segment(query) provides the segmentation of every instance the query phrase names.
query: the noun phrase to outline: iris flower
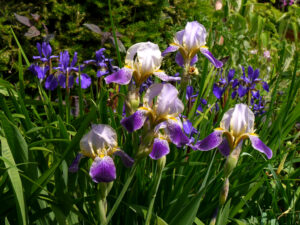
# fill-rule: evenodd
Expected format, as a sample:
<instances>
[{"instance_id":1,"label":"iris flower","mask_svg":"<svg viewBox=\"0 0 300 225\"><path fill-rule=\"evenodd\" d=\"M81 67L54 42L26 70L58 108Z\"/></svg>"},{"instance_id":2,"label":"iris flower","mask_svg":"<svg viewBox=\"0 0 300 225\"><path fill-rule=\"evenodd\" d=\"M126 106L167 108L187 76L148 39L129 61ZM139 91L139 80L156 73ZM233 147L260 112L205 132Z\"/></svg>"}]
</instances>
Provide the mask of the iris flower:
<instances>
[{"instance_id":1,"label":"iris flower","mask_svg":"<svg viewBox=\"0 0 300 225\"><path fill-rule=\"evenodd\" d=\"M224 156L228 156L237 146L243 142L243 140L249 138L253 148L265 154L269 160L272 156L272 150L264 144L255 133L254 126L254 122L255 118L253 113L246 104L238 104L233 108L229 109L224 115L220 124L220 127L215 129L212 133L202 140L195 144L195 150L207 151L218 147L220 151Z\"/></svg>"},{"instance_id":2,"label":"iris flower","mask_svg":"<svg viewBox=\"0 0 300 225\"><path fill-rule=\"evenodd\" d=\"M33 56L33 59L36 60L41 60L43 62L49 62L49 60L53 58L57 58L59 56L51 55L52 53L52 49L50 44L46 42L42 42L42 44L41 45L38 41L36 48L37 46L38 53L39 51L39 56Z\"/></svg>"},{"instance_id":3,"label":"iris flower","mask_svg":"<svg viewBox=\"0 0 300 225\"><path fill-rule=\"evenodd\" d=\"M179 147L183 146L189 142L189 138L182 132L182 124L178 116L184 110L184 105L178 97L178 92L176 88L170 84L166 83L165 84L157 83L150 86L143 99L143 106L138 109L134 114L126 118L122 119L121 123L130 133L145 126L149 127L149 134L152 130L154 134L152 145L152 152L150 153L150 157L155 160L160 158L169 153L169 146L168 142L170 141ZM163 129L163 133L159 131ZM157 101L154 101L155 97Z\"/></svg>"},{"instance_id":4,"label":"iris flower","mask_svg":"<svg viewBox=\"0 0 300 225\"><path fill-rule=\"evenodd\" d=\"M192 65L196 63L198 59L197 53L200 51L217 69L223 66L223 63L215 58L205 45L206 43L206 39L207 33L205 27L201 24L196 21L188 22L184 29L176 33L174 40L170 45L162 54L164 56L169 53L173 52L178 51L176 57L176 61L180 66L187 65Z\"/></svg>"},{"instance_id":5,"label":"iris flower","mask_svg":"<svg viewBox=\"0 0 300 225\"><path fill-rule=\"evenodd\" d=\"M132 76L137 87L140 87L141 84L149 78L152 74L164 81L174 81L181 79L178 77L171 77L167 75L160 69L161 63L163 58L159 49L158 45L150 42L143 42L132 45L128 50L125 60L125 67L114 73L106 77L105 80L107 84L111 83L115 83L123 85L129 84L132 78Z\"/></svg>"},{"instance_id":6,"label":"iris flower","mask_svg":"<svg viewBox=\"0 0 300 225\"><path fill-rule=\"evenodd\" d=\"M93 125L91 131L86 134L82 138L80 142L80 154L76 158L72 164L69 169L70 172L76 172L78 169L78 165L81 157L89 157L94 160L90 168L89 174L95 183L104 182L110 182L116 179L116 168L113 159L115 155L120 157L123 163L126 167L130 167L134 164L134 160L118 147L117 140L117 135L114 129L108 125L99 124L97 125Z\"/></svg>"}]
</instances>

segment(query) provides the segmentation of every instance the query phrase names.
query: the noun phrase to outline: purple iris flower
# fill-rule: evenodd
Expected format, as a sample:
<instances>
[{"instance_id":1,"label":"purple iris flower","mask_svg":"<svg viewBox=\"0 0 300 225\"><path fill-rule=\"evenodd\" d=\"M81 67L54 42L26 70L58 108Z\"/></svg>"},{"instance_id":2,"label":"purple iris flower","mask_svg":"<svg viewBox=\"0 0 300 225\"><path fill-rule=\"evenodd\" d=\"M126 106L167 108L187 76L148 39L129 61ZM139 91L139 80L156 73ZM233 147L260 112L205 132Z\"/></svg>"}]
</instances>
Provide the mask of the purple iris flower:
<instances>
[{"instance_id":1,"label":"purple iris flower","mask_svg":"<svg viewBox=\"0 0 300 225\"><path fill-rule=\"evenodd\" d=\"M55 76L51 74L52 75L49 75L46 79L45 83L45 87L47 90L51 90L52 91L56 89L58 85L58 81L56 77Z\"/></svg>"},{"instance_id":2,"label":"purple iris flower","mask_svg":"<svg viewBox=\"0 0 300 225\"><path fill-rule=\"evenodd\" d=\"M235 89L238 84L238 80L237 79L233 79L235 74L235 70L234 69L230 69L226 78L223 78L221 73L221 76L218 83L214 83L213 88L213 93L217 99L221 99L225 91L230 84L233 90L234 90L232 93L232 97L234 98L236 94L236 90Z\"/></svg>"},{"instance_id":3,"label":"purple iris flower","mask_svg":"<svg viewBox=\"0 0 300 225\"><path fill-rule=\"evenodd\" d=\"M253 148L265 154L268 159L272 158L272 150L263 143L255 133L254 126L254 122L255 118L254 113L250 110L248 106L244 104L238 104L233 108L229 109L224 115L220 123L220 127L215 129L212 133L202 140L197 142L194 147L195 150L208 151L218 147L220 151L223 155L227 157L238 145L242 144L244 139L249 138Z\"/></svg>"},{"instance_id":4,"label":"purple iris flower","mask_svg":"<svg viewBox=\"0 0 300 225\"><path fill-rule=\"evenodd\" d=\"M260 115L265 113L266 111L263 109L265 108L264 103L262 99L262 96L259 95L259 90L258 92L257 90L258 94L256 93L252 94L252 97L250 102L255 115Z\"/></svg>"},{"instance_id":5,"label":"purple iris flower","mask_svg":"<svg viewBox=\"0 0 300 225\"><path fill-rule=\"evenodd\" d=\"M114 129L108 125L100 124L97 125L93 125L91 131L86 134L82 138L80 142L80 146L81 152L77 156L69 168L70 172L78 172L78 165L82 157L89 157L94 160L90 168L89 174L95 183L104 182L110 182L116 179L116 168L113 160L114 156L119 156L126 167L131 167L135 161L117 146L117 135Z\"/></svg>"},{"instance_id":6,"label":"purple iris flower","mask_svg":"<svg viewBox=\"0 0 300 225\"><path fill-rule=\"evenodd\" d=\"M43 62L49 62L49 60L53 58L57 58L59 56L51 55L52 53L52 49L50 44L46 42L42 42L42 44L41 45L38 41L37 45L37 49L39 53L39 56L33 56L33 59L36 60L41 60Z\"/></svg>"},{"instance_id":7,"label":"purple iris flower","mask_svg":"<svg viewBox=\"0 0 300 225\"><path fill-rule=\"evenodd\" d=\"M177 146L179 147L183 146L189 142L189 138L183 133L181 121L178 116L183 112L184 107L182 102L178 97L178 91L175 87L168 83L163 84L161 83L155 83L146 92L143 99L143 106L138 109L135 113L121 120L121 124L125 127L127 131L132 132L141 128L146 124L150 128L150 132L154 132L152 143L152 151L149 156L153 159L158 159L169 153L169 146L168 142L169 140ZM163 129L163 134L159 131ZM157 101L154 101L155 97Z\"/></svg>"},{"instance_id":8,"label":"purple iris flower","mask_svg":"<svg viewBox=\"0 0 300 225\"><path fill-rule=\"evenodd\" d=\"M239 97L243 97L245 95L251 90L255 90L256 86L257 83L261 83L264 90L266 90L268 93L269 91L269 87L267 83L263 81L259 78L259 69L252 70L254 69L250 66L248 66L248 75L247 77L245 73L245 69L242 65L243 75L240 80L238 90Z\"/></svg>"},{"instance_id":9,"label":"purple iris flower","mask_svg":"<svg viewBox=\"0 0 300 225\"><path fill-rule=\"evenodd\" d=\"M177 64L183 67L186 65L193 65L197 62L198 58L197 54L199 51L217 68L223 67L223 63L215 58L205 45L206 43L206 38L207 34L204 26L196 21L186 23L185 29L180 31L175 34L174 41L170 45L162 54L164 56L169 53L173 52L178 51L176 57L175 57Z\"/></svg>"},{"instance_id":10,"label":"purple iris flower","mask_svg":"<svg viewBox=\"0 0 300 225\"><path fill-rule=\"evenodd\" d=\"M95 52L95 58L97 59L93 59L84 61L85 64L91 64L96 65L97 69L98 67L97 73L97 77L102 77L102 76L116 72L119 68L115 66L112 65L112 63L113 59L106 58L104 54L104 53L106 49L104 48L102 48Z\"/></svg>"},{"instance_id":11,"label":"purple iris flower","mask_svg":"<svg viewBox=\"0 0 300 225\"><path fill-rule=\"evenodd\" d=\"M59 63L59 65L60 66L52 68L61 71L61 73L66 74L71 72L72 71L78 71L78 67L75 66L75 65L77 62L77 52L75 52L72 60L70 64L70 56L68 51L63 51L65 52L60 52Z\"/></svg>"},{"instance_id":12,"label":"purple iris flower","mask_svg":"<svg viewBox=\"0 0 300 225\"><path fill-rule=\"evenodd\" d=\"M39 80L43 80L46 76L46 75L49 70L49 66L40 66L32 64L28 69L35 75L37 76Z\"/></svg>"},{"instance_id":13,"label":"purple iris flower","mask_svg":"<svg viewBox=\"0 0 300 225\"><path fill-rule=\"evenodd\" d=\"M142 42L133 45L128 49L125 60L125 66L118 71L106 77L105 80L107 84L112 83L116 83L121 85L125 85L129 84L133 77L133 79L137 87L140 87L142 83L146 81L152 74L154 75L163 81L175 81L180 80L180 77L171 77L164 73L164 71L160 70L161 64L163 58L159 49L158 45L151 42Z\"/></svg>"}]
</instances>

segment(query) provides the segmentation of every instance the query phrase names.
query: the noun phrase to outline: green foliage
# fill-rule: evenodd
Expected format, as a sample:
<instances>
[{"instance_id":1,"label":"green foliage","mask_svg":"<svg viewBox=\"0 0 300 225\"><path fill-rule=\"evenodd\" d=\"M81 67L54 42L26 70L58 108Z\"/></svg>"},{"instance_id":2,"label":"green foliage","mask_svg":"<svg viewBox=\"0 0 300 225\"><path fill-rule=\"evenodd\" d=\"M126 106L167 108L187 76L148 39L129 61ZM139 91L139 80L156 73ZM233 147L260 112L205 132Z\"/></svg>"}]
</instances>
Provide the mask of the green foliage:
<instances>
[{"instance_id":1,"label":"green foliage","mask_svg":"<svg viewBox=\"0 0 300 225\"><path fill-rule=\"evenodd\" d=\"M102 37L82 24L96 24L103 32L114 33L114 28L121 34L120 38L127 50L134 43L148 41L157 43L162 50L168 46L176 32L182 29L187 21L197 20L205 26L209 35L206 44L217 59L228 57L223 69L235 68L238 75L243 73L238 65L260 68L261 78L270 84L270 91L266 96L266 113L256 117L256 132L273 151L273 158L268 161L246 141L238 163L231 175L228 199L223 207L219 207L218 200L223 181L224 157L215 150L208 152L193 151L188 148L179 148L171 144L165 167L157 182L157 163L148 158L137 162L131 170L122 166L116 158L117 178L107 198L107 214L111 224L144 224L148 210L153 224L208 224L218 206L217 224L297 224L299 220L300 196L299 179L300 175L299 140L300 98L299 61L299 7L295 5L285 9L277 9L269 3L258 3L254 0L242 1L223 0L223 10L215 11L212 1L146 0L112 1L111 13L115 27L111 25L108 2L92 0L73 2L52 0L21 3L17 1L7 1L1 9L0 28L1 32L0 47L0 139L1 143L0 172L0 198L3 203L0 207L0 224L99 224L96 197L99 190L89 177L89 170L92 160L85 158L80 162L78 174L68 173L68 169L79 149L79 141L93 123L103 123L111 125L117 131L119 147L133 157L140 144L139 131L129 134L120 125L124 99L128 88L105 84L102 78L95 81L95 71L89 68L87 72L94 79L93 85L89 90L73 89L70 96L78 96L80 103L78 116L70 115L68 122L65 114L67 105L63 103L66 93L64 89L50 93L45 90L40 82L27 69L32 61L31 56L38 54L34 44L50 34L56 35L50 42L56 55L62 50L77 51L80 62L93 57L95 50L105 46L108 55L117 61L117 55L113 44L106 40L101 47ZM199 75L193 77L192 83L199 94L192 108L184 112L199 132L199 140L207 136L219 123L224 113L240 100L228 100L226 104L220 106L220 111L214 111L216 100L211 91L219 71L215 70L204 57L200 56L197 65ZM24 36L29 27L18 22L13 13L31 18L31 12L42 16L34 24L41 34L30 39ZM173 63L174 55L165 57L162 67L170 75L182 69ZM198 115L196 111L201 98L207 99L210 106ZM270 58L263 57L266 50L270 51ZM152 190L157 190L156 195L152 195ZM150 211L149 202L154 203ZM122 64L125 57L121 54Z\"/></svg>"}]
</instances>

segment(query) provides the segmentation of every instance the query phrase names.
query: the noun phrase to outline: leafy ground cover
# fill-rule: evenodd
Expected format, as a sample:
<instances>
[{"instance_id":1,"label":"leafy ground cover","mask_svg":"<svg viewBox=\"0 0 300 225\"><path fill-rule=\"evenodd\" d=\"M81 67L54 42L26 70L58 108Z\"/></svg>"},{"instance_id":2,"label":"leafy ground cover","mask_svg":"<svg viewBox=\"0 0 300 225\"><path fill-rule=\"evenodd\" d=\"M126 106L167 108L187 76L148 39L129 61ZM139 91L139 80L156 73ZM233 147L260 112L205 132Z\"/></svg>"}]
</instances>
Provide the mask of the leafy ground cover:
<instances>
[{"instance_id":1,"label":"leafy ground cover","mask_svg":"<svg viewBox=\"0 0 300 225\"><path fill-rule=\"evenodd\" d=\"M0 171L0 193L1 198L0 215L1 224L248 224L299 224L300 217L299 119L300 115L299 90L299 25L300 11L297 1L144 1L114 1L60 2L53 0L38 3L12 1L5 3L1 10L0 99L0 140L1 144Z\"/></svg>"}]
</instances>

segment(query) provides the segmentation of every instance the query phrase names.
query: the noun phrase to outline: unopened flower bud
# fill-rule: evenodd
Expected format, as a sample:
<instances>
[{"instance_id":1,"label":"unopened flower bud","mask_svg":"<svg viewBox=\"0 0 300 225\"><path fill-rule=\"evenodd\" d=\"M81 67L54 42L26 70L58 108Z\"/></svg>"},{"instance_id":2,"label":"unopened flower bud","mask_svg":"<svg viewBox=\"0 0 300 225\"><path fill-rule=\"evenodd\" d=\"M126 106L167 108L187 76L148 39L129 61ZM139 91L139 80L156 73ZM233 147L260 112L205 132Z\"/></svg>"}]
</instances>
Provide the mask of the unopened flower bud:
<instances>
[{"instance_id":1,"label":"unopened flower bud","mask_svg":"<svg viewBox=\"0 0 300 225\"><path fill-rule=\"evenodd\" d=\"M226 180L225 179L223 187L220 193L219 201L220 205L224 205L226 201L228 195L229 189L229 180L227 177Z\"/></svg>"}]
</instances>

